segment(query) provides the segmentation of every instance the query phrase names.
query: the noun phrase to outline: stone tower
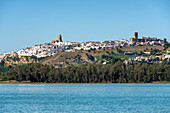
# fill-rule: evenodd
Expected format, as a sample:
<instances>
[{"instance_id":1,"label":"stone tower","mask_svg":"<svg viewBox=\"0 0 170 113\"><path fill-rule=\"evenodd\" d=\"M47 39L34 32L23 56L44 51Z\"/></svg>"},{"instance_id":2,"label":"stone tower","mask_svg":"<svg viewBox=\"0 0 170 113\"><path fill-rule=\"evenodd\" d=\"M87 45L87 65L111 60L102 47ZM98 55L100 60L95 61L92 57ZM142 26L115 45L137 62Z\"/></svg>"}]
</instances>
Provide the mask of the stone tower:
<instances>
[{"instance_id":1,"label":"stone tower","mask_svg":"<svg viewBox=\"0 0 170 113\"><path fill-rule=\"evenodd\" d=\"M61 33L58 37L58 42L62 42L62 38Z\"/></svg>"},{"instance_id":2,"label":"stone tower","mask_svg":"<svg viewBox=\"0 0 170 113\"><path fill-rule=\"evenodd\" d=\"M137 39L138 39L138 32L134 32L134 38Z\"/></svg>"}]
</instances>

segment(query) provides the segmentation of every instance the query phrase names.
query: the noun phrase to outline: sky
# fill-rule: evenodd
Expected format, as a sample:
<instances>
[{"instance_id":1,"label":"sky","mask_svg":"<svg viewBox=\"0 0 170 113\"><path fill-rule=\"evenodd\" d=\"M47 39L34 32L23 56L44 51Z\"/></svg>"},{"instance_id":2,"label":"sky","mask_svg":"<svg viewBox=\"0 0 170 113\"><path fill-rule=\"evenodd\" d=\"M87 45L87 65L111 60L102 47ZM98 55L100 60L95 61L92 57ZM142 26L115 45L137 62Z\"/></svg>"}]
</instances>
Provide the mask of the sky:
<instances>
[{"instance_id":1,"label":"sky","mask_svg":"<svg viewBox=\"0 0 170 113\"><path fill-rule=\"evenodd\" d=\"M170 0L0 0L0 53L15 51L20 50L24 48L33 46L39 44L48 43L53 40L57 39L58 35L61 34L64 42L68 41L77 42L94 41L117 40L124 39L128 39L132 37L134 32L139 32L139 37L146 36L162 38L167 38L170 42Z\"/></svg>"}]
</instances>

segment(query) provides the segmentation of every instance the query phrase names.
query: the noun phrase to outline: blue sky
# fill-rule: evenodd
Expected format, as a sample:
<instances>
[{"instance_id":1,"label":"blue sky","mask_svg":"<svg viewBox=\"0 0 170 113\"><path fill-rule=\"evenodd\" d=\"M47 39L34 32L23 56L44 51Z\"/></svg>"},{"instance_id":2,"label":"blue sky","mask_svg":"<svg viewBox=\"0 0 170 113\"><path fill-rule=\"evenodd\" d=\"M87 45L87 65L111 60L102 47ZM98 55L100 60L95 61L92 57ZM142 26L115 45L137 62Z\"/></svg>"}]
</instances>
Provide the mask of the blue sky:
<instances>
[{"instance_id":1,"label":"blue sky","mask_svg":"<svg viewBox=\"0 0 170 113\"><path fill-rule=\"evenodd\" d=\"M139 33L139 37L146 36L156 37L160 38L165 37L170 41L170 0L0 0L0 53L1 53L19 50L23 48L29 47L37 44L41 44L56 39L60 33L63 37L63 41L76 41L80 42L87 41L98 41L111 40L128 39L133 37L133 32L138 31Z\"/></svg>"}]
</instances>

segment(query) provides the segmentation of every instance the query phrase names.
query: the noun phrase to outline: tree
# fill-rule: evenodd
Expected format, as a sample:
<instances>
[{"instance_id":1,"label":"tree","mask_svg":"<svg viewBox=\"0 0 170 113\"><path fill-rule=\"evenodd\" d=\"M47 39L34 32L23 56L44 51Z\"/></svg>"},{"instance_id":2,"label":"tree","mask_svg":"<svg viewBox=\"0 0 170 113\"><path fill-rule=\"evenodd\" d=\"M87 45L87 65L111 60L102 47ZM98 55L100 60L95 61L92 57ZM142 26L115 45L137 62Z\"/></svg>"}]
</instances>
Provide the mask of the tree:
<instances>
[{"instance_id":1,"label":"tree","mask_svg":"<svg viewBox=\"0 0 170 113\"><path fill-rule=\"evenodd\" d=\"M52 83L56 82L58 83L62 82L67 83L79 83L100 82L143 82L164 81L170 81L170 74L169 72L170 68L170 64L165 62L161 63L150 64L146 63L128 64L124 64L121 60L117 58L118 59L114 59L112 63L106 65L93 63L91 64L80 65L76 66L72 65L65 68L59 69L57 69L52 66L39 64L40 63L32 63L32 64L14 68L9 70L8 71L1 79L4 80L14 80L21 81L28 80L32 82L48 82Z\"/></svg>"},{"instance_id":2,"label":"tree","mask_svg":"<svg viewBox=\"0 0 170 113\"><path fill-rule=\"evenodd\" d=\"M119 58L114 58L112 61L113 64L120 60L121 61L123 61Z\"/></svg>"}]
</instances>

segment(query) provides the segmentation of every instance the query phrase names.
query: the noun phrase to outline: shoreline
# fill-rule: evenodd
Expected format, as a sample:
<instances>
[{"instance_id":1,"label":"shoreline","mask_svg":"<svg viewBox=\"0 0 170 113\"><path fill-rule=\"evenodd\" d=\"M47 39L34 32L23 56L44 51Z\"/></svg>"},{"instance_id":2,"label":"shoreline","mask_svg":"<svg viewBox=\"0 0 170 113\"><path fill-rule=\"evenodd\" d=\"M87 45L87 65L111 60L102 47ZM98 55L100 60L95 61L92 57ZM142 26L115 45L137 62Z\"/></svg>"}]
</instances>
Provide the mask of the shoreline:
<instances>
[{"instance_id":1,"label":"shoreline","mask_svg":"<svg viewBox=\"0 0 170 113\"><path fill-rule=\"evenodd\" d=\"M47 83L45 82L37 82L25 81L18 81L14 80L10 80L8 81L0 81L0 83Z\"/></svg>"},{"instance_id":2,"label":"shoreline","mask_svg":"<svg viewBox=\"0 0 170 113\"><path fill-rule=\"evenodd\" d=\"M14 80L10 80L8 81L0 81L0 83L48 83L46 82L38 82L24 81L18 81ZM147 82L150 83L170 83L170 81L154 81L152 82ZM130 82L131 83L148 83L146 82ZM113 83L111 82L107 82L108 83ZM116 83L120 83L118 82L113 82ZM59 83L63 83L65 82L61 82ZM105 83L105 82L101 82L101 83ZM127 82L123 82L126 83L127 83ZM58 83L57 81L56 83ZM93 83L92 81L91 83ZM50 82L49 81L49 83L50 83ZM129 83L129 82L128 82L128 83Z\"/></svg>"}]
</instances>

